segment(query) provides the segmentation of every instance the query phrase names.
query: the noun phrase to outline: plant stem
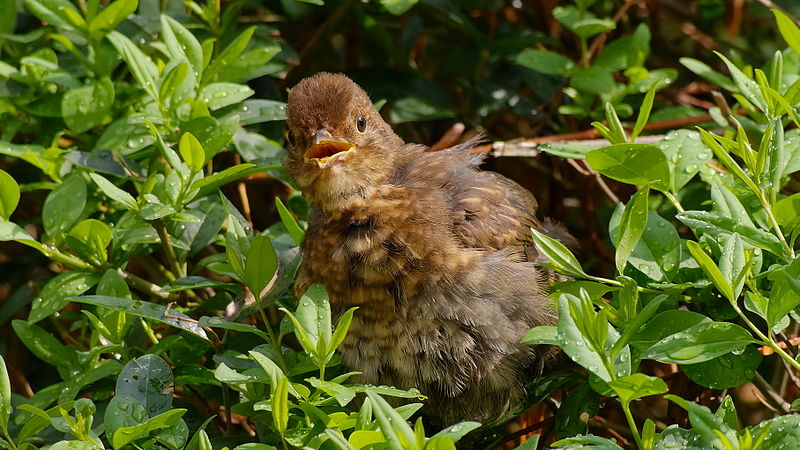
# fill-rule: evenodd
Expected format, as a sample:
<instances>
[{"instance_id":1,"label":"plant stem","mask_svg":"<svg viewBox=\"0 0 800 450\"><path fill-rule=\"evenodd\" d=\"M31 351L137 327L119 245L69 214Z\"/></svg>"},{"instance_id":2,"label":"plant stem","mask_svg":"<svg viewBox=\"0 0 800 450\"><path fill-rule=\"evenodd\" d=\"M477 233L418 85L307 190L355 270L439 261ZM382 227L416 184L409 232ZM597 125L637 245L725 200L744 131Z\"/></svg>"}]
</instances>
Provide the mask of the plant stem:
<instances>
[{"instance_id":1,"label":"plant stem","mask_svg":"<svg viewBox=\"0 0 800 450\"><path fill-rule=\"evenodd\" d=\"M157 231L163 247L171 270L176 278L180 278L184 276L184 271L178 260L172 243L171 238L166 229L166 226L161 219L154 221L154 225Z\"/></svg>"},{"instance_id":2,"label":"plant stem","mask_svg":"<svg viewBox=\"0 0 800 450\"><path fill-rule=\"evenodd\" d=\"M771 205L767 199L763 191L760 191L759 196L758 195L761 204L765 211L771 224L774 229L777 236L781 242L784 251L791 259L795 259L795 253L791 246L789 246L783 233L772 210Z\"/></svg>"},{"instance_id":3,"label":"plant stem","mask_svg":"<svg viewBox=\"0 0 800 450\"><path fill-rule=\"evenodd\" d=\"M762 333L745 315L736 302L731 302L732 306L740 317L748 326L762 341L766 345L772 349L775 353L779 355L796 370L800 371L800 363L793 358L776 344L774 341Z\"/></svg>"},{"instance_id":4,"label":"plant stem","mask_svg":"<svg viewBox=\"0 0 800 450\"><path fill-rule=\"evenodd\" d=\"M662 192L665 196L675 207L678 211L679 212L685 212L685 210L680 203L678 199L675 195L674 193L668 191L664 191Z\"/></svg>"},{"instance_id":5,"label":"plant stem","mask_svg":"<svg viewBox=\"0 0 800 450\"><path fill-rule=\"evenodd\" d=\"M132 287L142 292L146 293L163 300L166 300L172 298L170 294L161 290L161 288L157 285L121 269L117 269L117 273Z\"/></svg>"},{"instance_id":6,"label":"plant stem","mask_svg":"<svg viewBox=\"0 0 800 450\"><path fill-rule=\"evenodd\" d=\"M285 374L288 370L288 367L283 357L281 350L281 346L272 328L265 311L260 298L256 297L257 306L263 322L271 341L271 344L275 353L278 364Z\"/></svg>"},{"instance_id":7,"label":"plant stem","mask_svg":"<svg viewBox=\"0 0 800 450\"><path fill-rule=\"evenodd\" d=\"M623 402L622 405L622 409L624 413L637 445L637 448L644 449L641 439L641 435L635 422L629 407L630 405Z\"/></svg>"}]
</instances>

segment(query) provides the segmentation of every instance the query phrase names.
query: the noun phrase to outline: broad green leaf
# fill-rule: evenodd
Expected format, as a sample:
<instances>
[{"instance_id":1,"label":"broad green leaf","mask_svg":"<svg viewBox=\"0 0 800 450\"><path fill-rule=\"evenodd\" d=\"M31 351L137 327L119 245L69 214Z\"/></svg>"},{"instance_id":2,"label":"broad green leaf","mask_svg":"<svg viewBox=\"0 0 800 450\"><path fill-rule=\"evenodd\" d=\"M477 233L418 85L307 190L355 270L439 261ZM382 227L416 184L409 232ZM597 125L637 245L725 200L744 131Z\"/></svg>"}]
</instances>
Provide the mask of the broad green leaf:
<instances>
[{"instance_id":1,"label":"broad green leaf","mask_svg":"<svg viewBox=\"0 0 800 450\"><path fill-rule=\"evenodd\" d=\"M795 229L800 225L800 193L796 193L778 201L773 207L773 213L780 226L790 232Z\"/></svg>"},{"instance_id":2,"label":"broad green leaf","mask_svg":"<svg viewBox=\"0 0 800 450\"><path fill-rule=\"evenodd\" d=\"M103 265L107 259L107 247L111 243L112 235L111 228L103 222L95 219L85 219L74 226L66 237L67 242L73 250L77 254L83 259L97 266Z\"/></svg>"},{"instance_id":3,"label":"broad green leaf","mask_svg":"<svg viewBox=\"0 0 800 450\"><path fill-rule=\"evenodd\" d=\"M702 386L714 389L726 389L738 387L750 382L755 375L756 371L762 360L761 354L755 347L749 344L741 354L727 353L708 361L695 364L682 365L681 369L690 380Z\"/></svg>"},{"instance_id":4,"label":"broad green leaf","mask_svg":"<svg viewBox=\"0 0 800 450\"><path fill-rule=\"evenodd\" d=\"M67 0L23 0L24 8L42 21L65 30L76 30L76 18L80 18L80 14L75 6Z\"/></svg>"},{"instance_id":5,"label":"broad green leaf","mask_svg":"<svg viewBox=\"0 0 800 450\"><path fill-rule=\"evenodd\" d=\"M539 326L529 329L520 341L522 343L532 345L549 345L560 346L562 341L558 337L557 327L553 326Z\"/></svg>"},{"instance_id":6,"label":"broad green leaf","mask_svg":"<svg viewBox=\"0 0 800 450\"><path fill-rule=\"evenodd\" d=\"M13 177L3 170L0 170L0 219L8 220L18 205L20 197L20 189Z\"/></svg>"},{"instance_id":7,"label":"broad green leaf","mask_svg":"<svg viewBox=\"0 0 800 450\"><path fill-rule=\"evenodd\" d=\"M190 133L186 132L181 136L179 144L179 153L192 172L197 172L203 169L206 160L204 151L199 141Z\"/></svg>"},{"instance_id":8,"label":"broad green leaf","mask_svg":"<svg viewBox=\"0 0 800 450\"><path fill-rule=\"evenodd\" d=\"M158 101L159 95L156 86L156 79L158 75L158 69L151 59L147 56L126 36L116 31L112 31L107 35L107 39L111 42L126 62L129 69L138 83L153 99Z\"/></svg>"},{"instance_id":9,"label":"broad green leaf","mask_svg":"<svg viewBox=\"0 0 800 450\"><path fill-rule=\"evenodd\" d=\"M247 255L245 264L244 273L246 283L257 300L260 300L262 292L272 279L278 268L278 259L269 236L265 235L259 235L252 239Z\"/></svg>"},{"instance_id":10,"label":"broad green leaf","mask_svg":"<svg viewBox=\"0 0 800 450\"><path fill-rule=\"evenodd\" d=\"M705 211L688 211L675 215L679 220L694 230L697 235L705 233L716 239L720 239L724 235L738 233L744 241L752 245L766 250L778 256L783 257L783 249L779 240L776 236L761 229L748 226L743 219L728 217L724 217L720 215Z\"/></svg>"},{"instance_id":11,"label":"broad green leaf","mask_svg":"<svg viewBox=\"0 0 800 450\"><path fill-rule=\"evenodd\" d=\"M616 88L616 83L611 72L604 68L597 66L574 69L571 72L570 85L578 91L601 95L612 91Z\"/></svg>"},{"instance_id":12,"label":"broad green leaf","mask_svg":"<svg viewBox=\"0 0 800 450\"><path fill-rule=\"evenodd\" d=\"M233 63L243 53L251 39L256 27L248 27L240 34L217 56L212 58L202 75L201 85L205 87L219 72L223 68L227 65Z\"/></svg>"},{"instance_id":13,"label":"broad green leaf","mask_svg":"<svg viewBox=\"0 0 800 450\"><path fill-rule=\"evenodd\" d=\"M245 271L245 260L250 248L250 242L248 239L243 227L233 215L229 215L227 220L228 228L226 234L226 251L228 262L231 266L236 274L244 280L246 278Z\"/></svg>"},{"instance_id":14,"label":"broad green leaf","mask_svg":"<svg viewBox=\"0 0 800 450\"><path fill-rule=\"evenodd\" d=\"M200 99L205 102L209 110L215 110L238 103L253 95L254 91L246 85L231 83L224 83L213 83L204 87L200 93Z\"/></svg>"},{"instance_id":15,"label":"broad green leaf","mask_svg":"<svg viewBox=\"0 0 800 450\"><path fill-rule=\"evenodd\" d=\"M94 286L99 281L100 277L97 273L86 271L70 271L58 275L47 282L37 297L33 300L31 310L28 319L29 323L35 323L44 319L52 315L61 310L69 304L67 297L82 294Z\"/></svg>"},{"instance_id":16,"label":"broad green leaf","mask_svg":"<svg viewBox=\"0 0 800 450\"><path fill-rule=\"evenodd\" d=\"M459 441L465 435L481 426L479 422L465 421L448 427L434 434L431 438L443 437L455 442Z\"/></svg>"},{"instance_id":17,"label":"broad green leaf","mask_svg":"<svg viewBox=\"0 0 800 450\"><path fill-rule=\"evenodd\" d=\"M303 294L299 302L295 315L298 323L306 333L311 343L314 347L319 358L325 358L332 336L332 328L330 308L328 301L328 294L324 287L320 284L314 284Z\"/></svg>"},{"instance_id":18,"label":"broad green leaf","mask_svg":"<svg viewBox=\"0 0 800 450\"><path fill-rule=\"evenodd\" d=\"M129 396L144 406L147 412L151 417L168 411L172 408L173 374L169 366L161 357L151 354L147 354L131 360L127 363L120 374L116 384L116 394Z\"/></svg>"},{"instance_id":19,"label":"broad green leaf","mask_svg":"<svg viewBox=\"0 0 800 450\"><path fill-rule=\"evenodd\" d=\"M138 300L100 295L86 295L76 297L68 298L72 301L102 306L137 316L149 319L175 327L179 329L186 330L206 340L209 340L207 334L201 327L197 325L197 321L174 309L168 309L164 306L153 303Z\"/></svg>"},{"instance_id":20,"label":"broad green leaf","mask_svg":"<svg viewBox=\"0 0 800 450\"><path fill-rule=\"evenodd\" d=\"M68 372L69 370L78 369L79 367L76 351L72 348L67 347L60 342L51 334L42 328L34 324L21 320L14 320L12 323L14 330L22 342L36 357L49 364Z\"/></svg>"},{"instance_id":21,"label":"broad green leaf","mask_svg":"<svg viewBox=\"0 0 800 450\"><path fill-rule=\"evenodd\" d=\"M634 400L647 396L661 394L667 392L668 388L665 382L659 378L639 373L634 374L612 380L609 385L619 397L621 402L625 405L629 404Z\"/></svg>"},{"instance_id":22,"label":"broad green leaf","mask_svg":"<svg viewBox=\"0 0 800 450\"><path fill-rule=\"evenodd\" d=\"M394 15L400 15L405 13L420 1L418 0L379 0L379 1L387 11Z\"/></svg>"},{"instance_id":23,"label":"broad green leaf","mask_svg":"<svg viewBox=\"0 0 800 450\"><path fill-rule=\"evenodd\" d=\"M118 187L101 175L94 173L90 173L90 177L98 186L102 192L110 198L122 204L127 210L134 210L138 208L136 200L127 192Z\"/></svg>"},{"instance_id":24,"label":"broad green leaf","mask_svg":"<svg viewBox=\"0 0 800 450\"><path fill-rule=\"evenodd\" d=\"M582 38L586 39L602 32L614 29L616 26L615 22L609 18L599 18L590 12L585 10L580 10L574 6L558 6L552 9L552 16L567 28Z\"/></svg>"},{"instance_id":25,"label":"broad green leaf","mask_svg":"<svg viewBox=\"0 0 800 450\"><path fill-rule=\"evenodd\" d=\"M282 222L286 228L296 245L300 245L304 236L304 232L297 223L293 216L280 199L277 195L274 200Z\"/></svg>"},{"instance_id":26,"label":"broad green leaf","mask_svg":"<svg viewBox=\"0 0 800 450\"><path fill-rule=\"evenodd\" d=\"M107 6L89 22L89 31L93 33L99 31L104 32L113 30L126 19L134 13L138 6L138 0L116 0Z\"/></svg>"},{"instance_id":27,"label":"broad green leaf","mask_svg":"<svg viewBox=\"0 0 800 450\"><path fill-rule=\"evenodd\" d=\"M187 410L178 408L170 410L149 419L142 424L131 427L124 427L117 429L114 433L112 440L112 444L116 450L135 440L148 434L153 431L164 428L170 427L178 423Z\"/></svg>"},{"instance_id":28,"label":"broad green leaf","mask_svg":"<svg viewBox=\"0 0 800 450\"><path fill-rule=\"evenodd\" d=\"M670 167L672 177L671 190L676 193L689 182L711 159L713 154L702 141L699 133L689 130L673 130L668 132L665 138L655 144L664 154Z\"/></svg>"},{"instance_id":29,"label":"broad green leaf","mask_svg":"<svg viewBox=\"0 0 800 450\"><path fill-rule=\"evenodd\" d=\"M769 300L767 308L767 322L772 330L781 322L782 318L796 307L800 302L800 267L800 259L795 259L791 264L770 274L769 278L773 283L772 291L769 296Z\"/></svg>"},{"instance_id":30,"label":"broad green leaf","mask_svg":"<svg viewBox=\"0 0 800 450\"><path fill-rule=\"evenodd\" d=\"M254 99L250 99L242 102L237 108L233 109L232 113L239 116L239 122L243 125L247 125L271 121L286 120L286 103L272 100Z\"/></svg>"},{"instance_id":31,"label":"broad green leaf","mask_svg":"<svg viewBox=\"0 0 800 450\"><path fill-rule=\"evenodd\" d=\"M748 331L736 324L724 322L702 322L665 338L653 345L641 355L641 359L653 359L663 363L684 364L694 364L704 362L733 351L739 351L749 344L755 341Z\"/></svg>"},{"instance_id":32,"label":"broad green leaf","mask_svg":"<svg viewBox=\"0 0 800 450\"><path fill-rule=\"evenodd\" d=\"M320 380L316 378L311 378L306 380L314 387L324 392L330 396L336 399L340 406L344 407L348 404L355 398L357 391L347 386L336 383Z\"/></svg>"},{"instance_id":33,"label":"broad green leaf","mask_svg":"<svg viewBox=\"0 0 800 450\"><path fill-rule=\"evenodd\" d=\"M46 198L42 212L43 224L48 235L53 236L61 233L71 228L74 223L80 216L86 203L87 193L87 188L84 179L78 174L73 174L64 179L61 185L55 188Z\"/></svg>"},{"instance_id":34,"label":"broad green leaf","mask_svg":"<svg viewBox=\"0 0 800 450\"><path fill-rule=\"evenodd\" d=\"M648 205L649 187L646 186L633 195L628 203L624 208L617 232L615 242L616 251L615 256L615 261L618 273L623 274L629 258L644 232L648 217Z\"/></svg>"},{"instance_id":35,"label":"broad green leaf","mask_svg":"<svg viewBox=\"0 0 800 450\"><path fill-rule=\"evenodd\" d=\"M587 434L588 430L588 426L587 421L581 419L587 417L594 417L599 411L599 407L600 395L588 384L583 384L571 390L563 399L555 415L556 420L555 437L560 438L571 436Z\"/></svg>"},{"instance_id":36,"label":"broad green leaf","mask_svg":"<svg viewBox=\"0 0 800 450\"><path fill-rule=\"evenodd\" d=\"M517 63L541 73L553 75L567 76L575 66L573 61L565 56L555 52L544 50L532 49L528 49L519 53L515 59Z\"/></svg>"},{"instance_id":37,"label":"broad green leaf","mask_svg":"<svg viewBox=\"0 0 800 450\"><path fill-rule=\"evenodd\" d=\"M750 428L754 442L759 442L760 444L757 449L762 450L782 448L798 448L800 445L800 416L793 414L789 414L762 421L758 424Z\"/></svg>"},{"instance_id":38,"label":"broad green leaf","mask_svg":"<svg viewBox=\"0 0 800 450\"><path fill-rule=\"evenodd\" d=\"M221 288L241 293L241 289L237 284L214 280L199 276L189 276L176 279L168 282L161 286L161 290L165 292L178 292L192 289L215 288Z\"/></svg>"},{"instance_id":39,"label":"broad green leaf","mask_svg":"<svg viewBox=\"0 0 800 450\"><path fill-rule=\"evenodd\" d=\"M726 217L735 218L746 226L754 228L756 227L751 219L749 214L742 204L738 197L727 187L717 182L711 183L711 198L713 202L714 210L719 212L722 217Z\"/></svg>"},{"instance_id":40,"label":"broad green leaf","mask_svg":"<svg viewBox=\"0 0 800 450\"><path fill-rule=\"evenodd\" d=\"M560 272L573 277L586 277L588 276L584 271L575 257L562 243L532 228L531 229L532 236L537 248L550 262L555 269Z\"/></svg>"},{"instance_id":41,"label":"broad green leaf","mask_svg":"<svg viewBox=\"0 0 800 450\"><path fill-rule=\"evenodd\" d=\"M162 38L173 60L184 59L190 63L197 79L200 80L202 75L204 65L202 48L198 40L191 32L178 22L169 16L162 14L161 18Z\"/></svg>"},{"instance_id":42,"label":"broad green leaf","mask_svg":"<svg viewBox=\"0 0 800 450\"><path fill-rule=\"evenodd\" d=\"M663 191L669 191L671 183L671 177L668 165L664 154L658 147L648 144L616 144L587 153L586 159L593 169L608 177L624 183L636 185L643 185L650 184L653 188Z\"/></svg>"},{"instance_id":43,"label":"broad green leaf","mask_svg":"<svg viewBox=\"0 0 800 450\"><path fill-rule=\"evenodd\" d=\"M730 429L725 423L721 421L706 407L693 402L688 401L675 395L669 394L663 397L677 404L689 413L689 419L694 431L707 441L714 449L726 449L737 448L733 446L738 443L736 436L735 430Z\"/></svg>"}]
</instances>

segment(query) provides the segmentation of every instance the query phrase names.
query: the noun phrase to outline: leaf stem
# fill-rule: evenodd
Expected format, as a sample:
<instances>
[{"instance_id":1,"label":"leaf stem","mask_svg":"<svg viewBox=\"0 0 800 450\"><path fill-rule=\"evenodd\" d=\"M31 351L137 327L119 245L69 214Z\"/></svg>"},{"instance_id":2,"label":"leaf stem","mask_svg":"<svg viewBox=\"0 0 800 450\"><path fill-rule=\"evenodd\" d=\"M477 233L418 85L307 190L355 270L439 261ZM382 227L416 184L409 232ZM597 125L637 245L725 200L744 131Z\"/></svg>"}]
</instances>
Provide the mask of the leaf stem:
<instances>
[{"instance_id":1,"label":"leaf stem","mask_svg":"<svg viewBox=\"0 0 800 450\"><path fill-rule=\"evenodd\" d=\"M675 194L669 191L661 191L664 195L673 205L680 213L685 212L685 210L680 203L680 202Z\"/></svg>"},{"instance_id":2,"label":"leaf stem","mask_svg":"<svg viewBox=\"0 0 800 450\"><path fill-rule=\"evenodd\" d=\"M642 442L640 433L630 410L629 403L621 402L622 408L637 445L637 448L641 449L645 448Z\"/></svg>"},{"instance_id":3,"label":"leaf stem","mask_svg":"<svg viewBox=\"0 0 800 450\"><path fill-rule=\"evenodd\" d=\"M153 222L163 246L170 269L176 278L180 278L185 276L183 268L179 262L172 243L171 237L167 231L165 223L160 219Z\"/></svg>"},{"instance_id":4,"label":"leaf stem","mask_svg":"<svg viewBox=\"0 0 800 450\"><path fill-rule=\"evenodd\" d=\"M256 297L257 306L263 322L268 334L277 359L278 364L285 374L288 370L288 367L283 357L280 343L272 328L260 298Z\"/></svg>"},{"instance_id":5,"label":"leaf stem","mask_svg":"<svg viewBox=\"0 0 800 450\"><path fill-rule=\"evenodd\" d=\"M781 242L784 252L788 255L790 259L794 259L795 255L794 251L787 241L774 215L770 204L763 191L759 191L759 200L767 215L771 225L774 229L777 236Z\"/></svg>"},{"instance_id":6,"label":"leaf stem","mask_svg":"<svg viewBox=\"0 0 800 450\"><path fill-rule=\"evenodd\" d=\"M762 343L771 348L774 352L780 356L796 370L800 371L800 363L793 358L776 344L774 341L762 333L745 315L736 302L731 302L731 304L740 317L747 325L762 341Z\"/></svg>"},{"instance_id":7,"label":"leaf stem","mask_svg":"<svg viewBox=\"0 0 800 450\"><path fill-rule=\"evenodd\" d=\"M117 269L117 273L132 287L144 293L146 293L163 300L167 300L172 297L169 293L162 291L160 286L121 269Z\"/></svg>"}]
</instances>

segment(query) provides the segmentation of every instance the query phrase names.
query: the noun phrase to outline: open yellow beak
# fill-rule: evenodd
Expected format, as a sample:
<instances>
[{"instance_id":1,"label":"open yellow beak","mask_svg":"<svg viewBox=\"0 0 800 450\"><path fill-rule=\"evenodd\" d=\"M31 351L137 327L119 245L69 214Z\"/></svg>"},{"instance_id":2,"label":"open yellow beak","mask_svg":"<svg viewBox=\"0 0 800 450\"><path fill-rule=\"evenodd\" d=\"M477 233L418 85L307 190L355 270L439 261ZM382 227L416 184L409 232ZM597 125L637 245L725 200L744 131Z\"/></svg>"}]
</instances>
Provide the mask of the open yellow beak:
<instances>
[{"instance_id":1,"label":"open yellow beak","mask_svg":"<svg viewBox=\"0 0 800 450\"><path fill-rule=\"evenodd\" d=\"M354 145L346 140L332 137L326 130L321 130L316 133L315 141L307 151L304 156L307 161L315 161L320 168L325 168L345 154L354 148Z\"/></svg>"}]
</instances>

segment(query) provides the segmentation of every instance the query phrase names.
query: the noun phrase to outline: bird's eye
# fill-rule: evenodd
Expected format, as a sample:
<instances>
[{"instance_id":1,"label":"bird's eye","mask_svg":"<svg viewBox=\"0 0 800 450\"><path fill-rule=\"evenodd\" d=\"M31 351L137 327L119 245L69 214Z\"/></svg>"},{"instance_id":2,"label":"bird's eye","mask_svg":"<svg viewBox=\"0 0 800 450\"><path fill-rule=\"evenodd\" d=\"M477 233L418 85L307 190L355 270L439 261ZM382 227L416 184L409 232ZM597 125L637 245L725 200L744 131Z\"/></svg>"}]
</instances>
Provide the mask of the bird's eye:
<instances>
[{"instance_id":1,"label":"bird's eye","mask_svg":"<svg viewBox=\"0 0 800 450\"><path fill-rule=\"evenodd\" d=\"M359 132L364 132L366 127L366 120L364 116L360 114L357 117L357 128Z\"/></svg>"}]
</instances>

